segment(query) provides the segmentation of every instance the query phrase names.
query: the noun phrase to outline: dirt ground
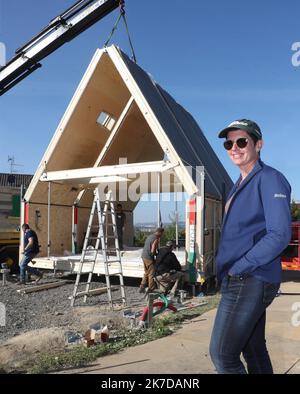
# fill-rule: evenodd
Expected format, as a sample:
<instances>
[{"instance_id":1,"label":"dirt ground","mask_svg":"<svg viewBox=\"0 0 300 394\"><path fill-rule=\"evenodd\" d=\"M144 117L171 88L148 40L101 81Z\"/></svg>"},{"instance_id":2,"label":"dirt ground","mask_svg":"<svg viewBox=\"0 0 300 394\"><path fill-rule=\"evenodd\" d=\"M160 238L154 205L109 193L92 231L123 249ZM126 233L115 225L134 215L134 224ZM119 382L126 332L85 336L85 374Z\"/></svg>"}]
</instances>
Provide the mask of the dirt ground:
<instances>
[{"instance_id":1,"label":"dirt ground","mask_svg":"<svg viewBox=\"0 0 300 394\"><path fill-rule=\"evenodd\" d=\"M89 297L85 305L82 298L77 299L75 307L71 307L69 297L72 293L74 286L74 282L55 288L27 294L21 294L16 291L21 288L16 283L16 278L11 277L6 286L0 285L0 299L6 309L6 325L0 328L0 368L11 371L18 370L29 355L47 352L64 348L72 334L83 334L91 327L108 325L111 329L118 328L129 324L129 320L123 317L122 305L117 303L115 310L111 311L108 304L107 293L99 296ZM125 280L125 287L128 309L134 310L142 308L146 302L142 295L138 293L138 280ZM95 276L92 288L105 287L104 278ZM53 277L53 274L48 274L39 284L60 280ZM113 294L114 299L118 300L121 294L116 290ZM71 280L75 276L60 278Z\"/></svg>"}]
</instances>

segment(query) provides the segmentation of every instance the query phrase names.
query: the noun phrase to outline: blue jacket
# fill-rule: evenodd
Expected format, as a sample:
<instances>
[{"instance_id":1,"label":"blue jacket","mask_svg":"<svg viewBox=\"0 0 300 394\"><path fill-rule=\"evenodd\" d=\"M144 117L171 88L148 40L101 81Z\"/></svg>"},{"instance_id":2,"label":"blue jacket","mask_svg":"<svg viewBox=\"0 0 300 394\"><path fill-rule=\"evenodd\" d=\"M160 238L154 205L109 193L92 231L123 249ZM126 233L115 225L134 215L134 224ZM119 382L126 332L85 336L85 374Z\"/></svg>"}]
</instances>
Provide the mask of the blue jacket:
<instances>
[{"instance_id":1,"label":"blue jacket","mask_svg":"<svg viewBox=\"0 0 300 394\"><path fill-rule=\"evenodd\" d=\"M223 221L222 232L216 259L217 269L217 278L221 281L226 274L234 275L249 274L264 282L277 283L281 282L281 268L280 255L288 244L291 238L291 225L290 198L291 188L287 180L280 172L258 160L251 172L239 186L240 178L229 193L228 200L232 197L231 203Z\"/></svg>"}]
</instances>

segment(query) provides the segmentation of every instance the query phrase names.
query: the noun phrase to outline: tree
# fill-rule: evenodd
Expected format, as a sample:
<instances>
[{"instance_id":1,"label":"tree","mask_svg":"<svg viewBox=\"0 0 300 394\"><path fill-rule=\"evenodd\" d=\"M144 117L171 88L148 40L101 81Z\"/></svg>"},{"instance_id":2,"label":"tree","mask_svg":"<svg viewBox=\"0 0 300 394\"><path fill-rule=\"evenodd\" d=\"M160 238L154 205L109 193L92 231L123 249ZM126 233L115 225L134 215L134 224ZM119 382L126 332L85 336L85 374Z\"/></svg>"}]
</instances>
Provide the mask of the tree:
<instances>
[{"instance_id":1,"label":"tree","mask_svg":"<svg viewBox=\"0 0 300 394\"><path fill-rule=\"evenodd\" d=\"M295 202L296 201L292 200L291 207L291 209L292 221L296 221L300 220L300 204Z\"/></svg>"},{"instance_id":2,"label":"tree","mask_svg":"<svg viewBox=\"0 0 300 394\"><path fill-rule=\"evenodd\" d=\"M176 240L176 212L174 211L172 211L169 215L170 224L169 224L164 227L165 229L161 239L161 245L165 245L168 240ZM179 238L182 238L182 231L185 230L179 227L178 230L179 235L178 233ZM178 224L182 215L178 214Z\"/></svg>"},{"instance_id":3,"label":"tree","mask_svg":"<svg viewBox=\"0 0 300 394\"><path fill-rule=\"evenodd\" d=\"M143 247L147 236L148 235L139 230L138 229L135 233L134 238L134 245L136 246Z\"/></svg>"}]
</instances>

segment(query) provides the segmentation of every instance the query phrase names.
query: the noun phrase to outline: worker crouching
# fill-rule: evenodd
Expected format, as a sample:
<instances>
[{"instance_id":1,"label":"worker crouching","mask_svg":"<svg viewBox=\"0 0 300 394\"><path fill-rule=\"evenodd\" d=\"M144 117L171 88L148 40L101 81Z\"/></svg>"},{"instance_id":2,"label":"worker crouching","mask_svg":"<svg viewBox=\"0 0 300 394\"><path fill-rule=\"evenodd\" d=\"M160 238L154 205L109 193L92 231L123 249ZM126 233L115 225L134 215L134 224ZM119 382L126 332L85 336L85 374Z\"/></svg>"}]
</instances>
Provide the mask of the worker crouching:
<instances>
[{"instance_id":1,"label":"worker crouching","mask_svg":"<svg viewBox=\"0 0 300 394\"><path fill-rule=\"evenodd\" d=\"M177 289L182 289L184 281L185 274L181 270L181 266L176 256L173 251L175 245L173 241L168 241L165 246L160 249L156 258L155 267L155 281L157 282L160 291L167 294L170 289L170 298L174 298Z\"/></svg>"}]
</instances>

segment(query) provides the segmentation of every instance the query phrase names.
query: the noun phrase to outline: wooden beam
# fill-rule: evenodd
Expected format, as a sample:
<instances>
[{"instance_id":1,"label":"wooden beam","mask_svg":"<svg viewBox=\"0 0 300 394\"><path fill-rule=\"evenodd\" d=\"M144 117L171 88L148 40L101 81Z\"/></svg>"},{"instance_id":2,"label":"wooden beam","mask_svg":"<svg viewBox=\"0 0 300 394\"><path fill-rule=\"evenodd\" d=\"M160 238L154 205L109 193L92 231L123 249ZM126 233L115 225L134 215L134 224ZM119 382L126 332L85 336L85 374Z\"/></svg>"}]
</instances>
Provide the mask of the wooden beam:
<instances>
[{"instance_id":1,"label":"wooden beam","mask_svg":"<svg viewBox=\"0 0 300 394\"><path fill-rule=\"evenodd\" d=\"M20 289L17 290L18 293L28 294L29 293L36 292L53 288L56 288L64 285L69 283L73 283L72 281L64 280L62 281L52 282L39 285L31 287L28 287Z\"/></svg>"},{"instance_id":2,"label":"wooden beam","mask_svg":"<svg viewBox=\"0 0 300 394\"><path fill-rule=\"evenodd\" d=\"M89 184L98 184L103 183L108 184L106 183L124 182L128 182L131 180L127 178L119 176L107 176L103 177L99 177L91 178L89 182Z\"/></svg>"},{"instance_id":3,"label":"wooden beam","mask_svg":"<svg viewBox=\"0 0 300 394\"><path fill-rule=\"evenodd\" d=\"M171 169L177 166L168 162L160 161L155 161L153 162L135 163L114 165L98 167L87 168L67 170L60 171L46 172L41 176L40 180L45 182L54 181L77 181L81 182L84 180L89 181L91 178L108 176L136 174L158 172L163 172Z\"/></svg>"}]
</instances>

